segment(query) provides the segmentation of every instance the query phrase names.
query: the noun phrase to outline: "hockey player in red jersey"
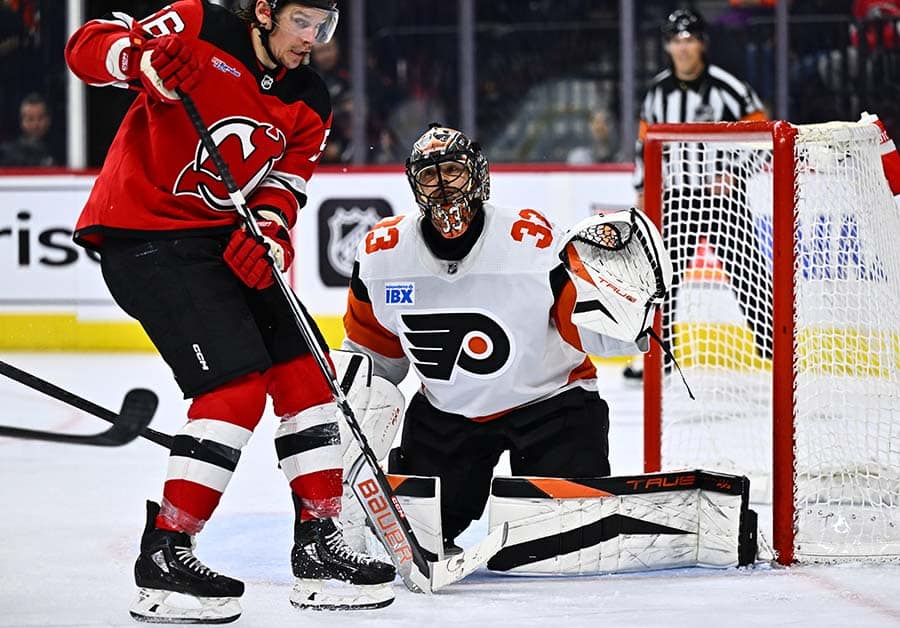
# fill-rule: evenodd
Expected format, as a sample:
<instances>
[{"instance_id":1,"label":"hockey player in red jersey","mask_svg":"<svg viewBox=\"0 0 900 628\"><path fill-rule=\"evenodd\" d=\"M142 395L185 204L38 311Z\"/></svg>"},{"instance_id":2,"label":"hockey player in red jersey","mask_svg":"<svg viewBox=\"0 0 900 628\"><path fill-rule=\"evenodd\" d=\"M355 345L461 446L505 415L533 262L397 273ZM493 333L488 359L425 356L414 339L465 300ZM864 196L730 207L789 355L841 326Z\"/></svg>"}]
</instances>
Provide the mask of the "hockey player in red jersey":
<instances>
[{"instance_id":1,"label":"hockey player in red jersey","mask_svg":"<svg viewBox=\"0 0 900 628\"><path fill-rule=\"evenodd\" d=\"M194 556L191 543L215 510L270 395L280 422L274 439L279 459L292 491L297 512L292 565L297 581L290 601L298 607L361 608L390 604L394 567L349 550L333 520L340 512L342 470L336 410L330 389L293 323L291 311L273 282L269 257L283 273L294 258L289 232L306 200L306 189L329 133L331 104L322 80L305 64L313 43L331 39L339 16L332 0L257 0L236 14L204 0L181 0L140 21L118 11L84 25L73 34L66 48L67 63L77 76L91 85L113 85L139 91L126 115L76 227L75 242L100 252L103 276L116 302L141 324L171 369L190 406L186 425L175 436L160 504L148 502L148 516L134 573L140 596L130 611L140 621L222 623L239 617L243 582L212 572ZM222 181L180 104L177 92L188 93L196 103L264 236L259 241L242 229ZM166 601L172 592L194 596L201 604L184 609ZM328 579L353 584L344 596L322 589Z\"/></svg>"},{"instance_id":2,"label":"hockey player in red jersey","mask_svg":"<svg viewBox=\"0 0 900 628\"><path fill-rule=\"evenodd\" d=\"M366 235L357 252L344 321L347 338L343 348L367 353L373 360L375 374L399 384L411 367L422 385L406 409L400 447L390 453L390 472L439 477L445 551L455 552L455 537L483 513L494 468L504 450L509 451L512 474L559 477L592 477L608 475L608 406L597 394L596 370L588 355L627 355L647 349L646 338L622 341L575 326L571 320L578 294L557 252L562 236L540 212L528 208L508 209L488 203L490 188L488 162L478 146L458 130L434 125L415 142L405 170L420 212L383 220Z\"/></svg>"}]
</instances>

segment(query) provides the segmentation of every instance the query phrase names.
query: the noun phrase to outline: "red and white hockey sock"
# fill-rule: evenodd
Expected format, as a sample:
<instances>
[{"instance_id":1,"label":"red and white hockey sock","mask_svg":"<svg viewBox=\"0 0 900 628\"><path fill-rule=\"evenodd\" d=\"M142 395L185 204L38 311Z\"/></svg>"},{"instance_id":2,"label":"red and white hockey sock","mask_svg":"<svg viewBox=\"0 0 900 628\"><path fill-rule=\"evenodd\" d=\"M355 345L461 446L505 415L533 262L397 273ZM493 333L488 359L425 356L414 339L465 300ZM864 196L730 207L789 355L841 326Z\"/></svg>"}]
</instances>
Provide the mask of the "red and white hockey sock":
<instances>
[{"instance_id":1,"label":"red and white hockey sock","mask_svg":"<svg viewBox=\"0 0 900 628\"><path fill-rule=\"evenodd\" d=\"M340 512L342 489L342 453L336 407L330 388L312 356L307 355L272 368L268 391L272 395L275 412L282 420L276 432L275 444L281 466L295 495L299 498L301 505L301 521L323 517L337 517Z\"/></svg>"},{"instance_id":2,"label":"red and white hockey sock","mask_svg":"<svg viewBox=\"0 0 900 628\"><path fill-rule=\"evenodd\" d=\"M337 517L340 513L342 489L342 462L339 427L336 419L337 405L332 402L304 410L292 416L285 417L277 429L275 443L281 467L285 474L293 492L301 501L301 520L325 517Z\"/></svg>"},{"instance_id":3,"label":"red and white hockey sock","mask_svg":"<svg viewBox=\"0 0 900 628\"><path fill-rule=\"evenodd\" d=\"M213 513L237 465L242 448L246 445L264 410L268 377L255 372L195 398L188 413L189 421L174 437L160 511L155 524L159 528L197 534Z\"/></svg>"},{"instance_id":4,"label":"red and white hockey sock","mask_svg":"<svg viewBox=\"0 0 900 628\"><path fill-rule=\"evenodd\" d=\"M889 137L883 124L876 114L869 114L865 111L861 117L860 122L866 122L877 125L881 132L881 137L880 144L882 164L885 177L893 194L896 195L900 194L900 155L897 150L894 141Z\"/></svg>"}]
</instances>

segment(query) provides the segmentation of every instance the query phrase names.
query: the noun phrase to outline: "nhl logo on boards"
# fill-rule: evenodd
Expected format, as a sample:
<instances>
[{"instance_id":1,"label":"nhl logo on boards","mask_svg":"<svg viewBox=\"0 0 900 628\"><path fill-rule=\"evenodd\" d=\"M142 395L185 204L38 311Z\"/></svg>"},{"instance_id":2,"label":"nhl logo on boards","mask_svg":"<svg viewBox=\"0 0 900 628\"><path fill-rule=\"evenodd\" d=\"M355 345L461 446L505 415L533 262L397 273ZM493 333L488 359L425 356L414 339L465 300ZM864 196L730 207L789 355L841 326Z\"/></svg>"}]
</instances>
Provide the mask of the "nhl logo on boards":
<instances>
[{"instance_id":1,"label":"nhl logo on boards","mask_svg":"<svg viewBox=\"0 0 900 628\"><path fill-rule=\"evenodd\" d=\"M325 200L320 206L318 213L319 269L324 286L346 288L352 275L353 267L358 246L372 227L383 219L393 215L393 211L389 203L384 199L366 198L337 198Z\"/></svg>"},{"instance_id":2,"label":"nhl logo on boards","mask_svg":"<svg viewBox=\"0 0 900 628\"><path fill-rule=\"evenodd\" d=\"M274 78L270 75L267 74L263 76L260 82L260 85L263 90L270 90L274 83Z\"/></svg>"},{"instance_id":3,"label":"nhl logo on boards","mask_svg":"<svg viewBox=\"0 0 900 628\"><path fill-rule=\"evenodd\" d=\"M383 218L372 206L363 209L358 206L353 206L349 208L338 207L335 211L327 220L329 234L328 243L328 257L334 268L348 277L351 275L357 247L359 243L370 229Z\"/></svg>"},{"instance_id":4,"label":"nhl logo on boards","mask_svg":"<svg viewBox=\"0 0 900 628\"><path fill-rule=\"evenodd\" d=\"M414 297L415 283L409 283L407 284L387 284L385 288L385 303L390 305L405 304L414 305Z\"/></svg>"}]
</instances>

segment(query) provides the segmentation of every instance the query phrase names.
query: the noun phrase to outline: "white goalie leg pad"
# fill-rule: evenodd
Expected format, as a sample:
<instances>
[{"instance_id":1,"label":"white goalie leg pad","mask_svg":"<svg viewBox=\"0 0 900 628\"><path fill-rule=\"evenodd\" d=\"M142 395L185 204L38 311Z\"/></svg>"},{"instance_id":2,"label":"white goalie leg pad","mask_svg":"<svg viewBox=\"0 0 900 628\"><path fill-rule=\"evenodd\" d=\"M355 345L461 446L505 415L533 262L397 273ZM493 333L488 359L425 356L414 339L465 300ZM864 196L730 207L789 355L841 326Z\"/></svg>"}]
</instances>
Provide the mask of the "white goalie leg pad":
<instances>
[{"instance_id":1,"label":"white goalie leg pad","mask_svg":"<svg viewBox=\"0 0 900 628\"><path fill-rule=\"evenodd\" d=\"M381 377L370 375L371 360L359 367L354 366L354 356L368 357L358 353L343 351L334 351L331 355L340 354L335 364L341 374L342 387L349 387L348 401L372 451L379 460L384 459L390 450L402 421L405 398L396 386ZM345 485L340 520L346 542L357 552L367 552L369 547L365 513L349 487ZM361 449L341 412L337 423L340 429L342 458L345 479L354 463L361 455ZM377 542L371 544L374 549L380 546Z\"/></svg>"},{"instance_id":2,"label":"white goalie leg pad","mask_svg":"<svg viewBox=\"0 0 900 628\"><path fill-rule=\"evenodd\" d=\"M585 329L624 341L635 341L651 323L656 307L671 287L673 270L670 257L664 247L659 231L646 215L635 209L600 215L595 215L578 223L568 230L561 242L559 255L568 270L576 290L576 303L571 319L574 324Z\"/></svg>"},{"instance_id":3,"label":"white goalie leg pad","mask_svg":"<svg viewBox=\"0 0 900 628\"><path fill-rule=\"evenodd\" d=\"M137 621L153 623L175 623L220 624L235 621L241 614L242 610L237 598L227 597L196 597L165 590L139 588L137 600L130 607L130 614Z\"/></svg>"},{"instance_id":4,"label":"white goalie leg pad","mask_svg":"<svg viewBox=\"0 0 900 628\"><path fill-rule=\"evenodd\" d=\"M372 360L368 355L358 352L342 350L331 350L330 355L335 366L337 379L358 422L370 447L378 460L383 460L387 455L399 429L405 404L405 398L396 386L387 380L372 374ZM339 422L341 434L344 468L346 472L359 456L360 452L359 446L342 416Z\"/></svg>"},{"instance_id":5,"label":"white goalie leg pad","mask_svg":"<svg viewBox=\"0 0 900 628\"><path fill-rule=\"evenodd\" d=\"M747 508L750 482L746 478L697 470L632 476L571 480L515 477L493 479L489 510L490 527L508 524L508 543L488 564L489 569L513 573L571 575L629 572L684 567L726 568L752 563L756 556L756 514Z\"/></svg>"},{"instance_id":6,"label":"white goalie leg pad","mask_svg":"<svg viewBox=\"0 0 900 628\"><path fill-rule=\"evenodd\" d=\"M336 581L325 581L314 579L297 579L289 597L291 604L298 609L317 610L323 611L334 610L361 610L382 608L391 604L395 598L391 583L386 583L374 585L354 585Z\"/></svg>"},{"instance_id":7,"label":"white goalie leg pad","mask_svg":"<svg viewBox=\"0 0 900 628\"><path fill-rule=\"evenodd\" d=\"M364 408L353 408L363 433L376 458L381 462L387 456L402 422L405 400L404 396L396 386L384 378L372 376L367 404ZM339 423L343 449L343 464L346 472L361 453L360 446L353 436L342 415Z\"/></svg>"},{"instance_id":8,"label":"white goalie leg pad","mask_svg":"<svg viewBox=\"0 0 900 628\"><path fill-rule=\"evenodd\" d=\"M372 375L373 363L369 356L361 352L341 350L331 350L329 355L335 368L336 378L355 414L366 408L368 404Z\"/></svg>"},{"instance_id":9,"label":"white goalie leg pad","mask_svg":"<svg viewBox=\"0 0 900 628\"><path fill-rule=\"evenodd\" d=\"M391 474L386 476L399 503L421 547L439 560L444 558L443 545L442 522L440 508L440 481L439 477L412 476Z\"/></svg>"},{"instance_id":10,"label":"white goalie leg pad","mask_svg":"<svg viewBox=\"0 0 900 628\"><path fill-rule=\"evenodd\" d=\"M440 478L434 477L395 475L386 475L387 479L421 547L435 558L443 559L443 540L440 507ZM367 528L365 512L353 493L351 488L345 487L342 504L341 518L344 540L355 551L373 554L385 551L375 535Z\"/></svg>"},{"instance_id":11,"label":"white goalie leg pad","mask_svg":"<svg viewBox=\"0 0 900 628\"><path fill-rule=\"evenodd\" d=\"M369 536L365 513L351 489L344 483L339 520L344 540L350 548L359 553L370 553L368 540Z\"/></svg>"}]
</instances>

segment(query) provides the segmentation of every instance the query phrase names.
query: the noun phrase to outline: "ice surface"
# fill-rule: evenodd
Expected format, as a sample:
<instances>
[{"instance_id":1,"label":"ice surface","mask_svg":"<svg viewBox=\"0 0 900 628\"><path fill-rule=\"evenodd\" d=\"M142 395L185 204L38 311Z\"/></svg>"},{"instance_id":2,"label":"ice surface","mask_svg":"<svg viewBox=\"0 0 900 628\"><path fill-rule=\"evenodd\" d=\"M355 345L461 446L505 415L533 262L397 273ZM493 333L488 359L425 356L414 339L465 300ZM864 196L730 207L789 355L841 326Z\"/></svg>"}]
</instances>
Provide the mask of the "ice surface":
<instances>
[{"instance_id":1,"label":"ice surface","mask_svg":"<svg viewBox=\"0 0 900 628\"><path fill-rule=\"evenodd\" d=\"M893 566L814 566L716 571L691 569L640 574L571 578L531 578L499 575L480 570L464 581L430 597L410 593L397 581L395 604L382 610L347 613L296 612L287 601L291 582L289 555L292 513L285 481L277 467L272 437L276 420L268 413L248 446L218 511L199 538L197 553L211 568L247 581L243 615L235 626L260 628L334 626L533 626L543 628L614 627L819 626L859 627L900 626L900 568ZM143 439L114 450L0 438L0 627L47 627L136 626L126 612L135 592L131 572L144 517L144 499L158 499L165 473L167 451ZM126 390L140 386L155 389L162 401L152 428L172 434L182 424L186 406L160 358L150 355L114 354L3 354L2 359L116 411ZM88 433L107 427L101 420L70 409L11 380L0 380L0 424ZM601 368L601 383L612 412L611 443L613 472L619 474L641 472L641 390L623 386L618 367ZM478 521L459 540L469 546L485 533L486 524Z\"/></svg>"}]
</instances>

